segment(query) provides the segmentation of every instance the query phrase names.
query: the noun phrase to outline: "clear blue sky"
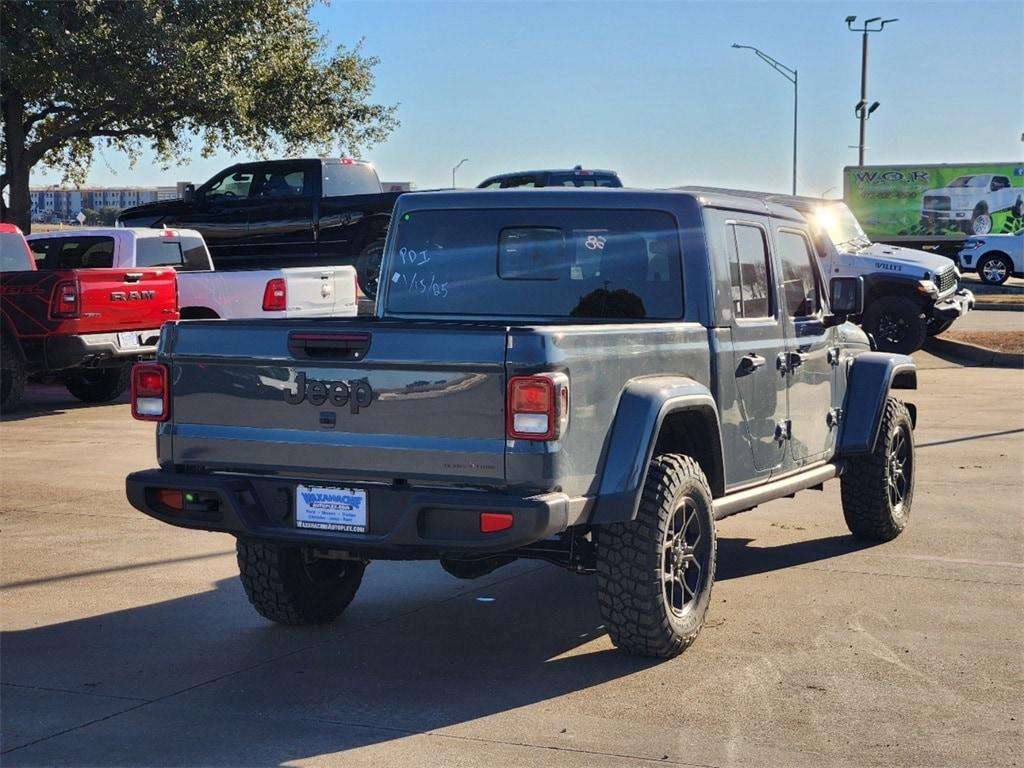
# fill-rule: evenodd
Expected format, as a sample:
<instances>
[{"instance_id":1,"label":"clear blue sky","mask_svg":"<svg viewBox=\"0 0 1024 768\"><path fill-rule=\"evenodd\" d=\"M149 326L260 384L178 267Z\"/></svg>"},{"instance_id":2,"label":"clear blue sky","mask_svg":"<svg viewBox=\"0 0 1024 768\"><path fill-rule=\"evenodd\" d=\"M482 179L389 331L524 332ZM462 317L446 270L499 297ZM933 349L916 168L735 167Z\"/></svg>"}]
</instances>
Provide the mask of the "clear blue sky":
<instances>
[{"instance_id":1,"label":"clear blue sky","mask_svg":"<svg viewBox=\"0 0 1024 768\"><path fill-rule=\"evenodd\" d=\"M463 157L470 159L459 172L459 186L472 186L488 175L507 170L575 165L616 169L629 186L664 186L693 183L788 191L791 171L792 86L749 51L729 48L734 41L755 46L800 72L799 187L804 194L841 193L841 168L856 161L857 124L852 109L859 96L860 36L845 29L846 15L899 17L900 21L871 37L868 97L883 104L869 122L867 163L913 162L1004 161L1024 159L1024 2L706 2L618 3L335 2L315 9L314 17L333 42L350 45L364 37L364 52L378 56L376 100L399 105L400 126L386 143L363 153L387 180L412 180L421 188L450 185L451 167ZM177 180L202 181L237 158L223 155L163 171L147 158L131 171L120 155L97 156L89 181L94 184L170 184ZM36 174L32 183L56 182L56 173Z\"/></svg>"}]
</instances>

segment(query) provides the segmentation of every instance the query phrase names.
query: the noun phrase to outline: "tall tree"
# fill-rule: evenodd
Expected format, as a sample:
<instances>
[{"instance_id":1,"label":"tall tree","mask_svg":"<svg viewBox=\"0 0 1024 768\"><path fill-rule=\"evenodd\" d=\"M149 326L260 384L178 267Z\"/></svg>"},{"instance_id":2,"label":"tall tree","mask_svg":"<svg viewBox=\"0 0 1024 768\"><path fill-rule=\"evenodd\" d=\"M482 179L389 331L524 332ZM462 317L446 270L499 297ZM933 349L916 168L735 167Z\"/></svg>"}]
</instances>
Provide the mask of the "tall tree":
<instances>
[{"instance_id":1,"label":"tall tree","mask_svg":"<svg viewBox=\"0 0 1024 768\"><path fill-rule=\"evenodd\" d=\"M0 106L2 125L0 192L6 188L10 203L0 202L0 217L30 230L29 176L36 164L61 169L70 182L83 182L97 147L110 147L136 157L148 146L164 164L182 160L198 141L204 157L219 149L263 155L273 152L296 153L310 147L325 152L335 148L354 153L384 139L395 126L394 107L372 103L373 69L378 60L362 55L359 47L331 49L308 15L315 0L111 0L3 0L0 9Z\"/></svg>"}]
</instances>

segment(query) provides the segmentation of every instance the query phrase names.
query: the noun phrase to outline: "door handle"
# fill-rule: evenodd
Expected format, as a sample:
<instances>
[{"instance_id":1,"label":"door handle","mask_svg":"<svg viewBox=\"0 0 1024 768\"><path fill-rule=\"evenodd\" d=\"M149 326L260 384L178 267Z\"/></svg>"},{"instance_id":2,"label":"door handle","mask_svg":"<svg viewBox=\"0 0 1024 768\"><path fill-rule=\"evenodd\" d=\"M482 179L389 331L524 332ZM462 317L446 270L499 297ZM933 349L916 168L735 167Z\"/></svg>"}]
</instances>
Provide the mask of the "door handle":
<instances>
[{"instance_id":1,"label":"door handle","mask_svg":"<svg viewBox=\"0 0 1024 768\"><path fill-rule=\"evenodd\" d=\"M123 282L128 283L135 283L140 282L143 276L143 273L137 272L130 272L125 274Z\"/></svg>"},{"instance_id":2,"label":"door handle","mask_svg":"<svg viewBox=\"0 0 1024 768\"><path fill-rule=\"evenodd\" d=\"M805 353L797 352L790 352L788 355L788 366L791 370L800 366L806 361L807 356Z\"/></svg>"},{"instance_id":3,"label":"door handle","mask_svg":"<svg viewBox=\"0 0 1024 768\"><path fill-rule=\"evenodd\" d=\"M741 368L742 372L752 372L764 366L766 362L765 358L763 356L752 353L743 356L741 359Z\"/></svg>"}]
</instances>

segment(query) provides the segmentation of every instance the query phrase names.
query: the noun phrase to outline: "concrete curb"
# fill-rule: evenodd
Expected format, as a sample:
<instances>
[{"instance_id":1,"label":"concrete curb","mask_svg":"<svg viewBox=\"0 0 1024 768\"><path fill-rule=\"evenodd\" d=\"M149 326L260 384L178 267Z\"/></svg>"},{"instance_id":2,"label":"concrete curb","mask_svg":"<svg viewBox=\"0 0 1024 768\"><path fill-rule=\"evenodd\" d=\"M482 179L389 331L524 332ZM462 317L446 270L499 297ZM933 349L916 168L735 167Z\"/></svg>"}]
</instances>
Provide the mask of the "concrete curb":
<instances>
[{"instance_id":1,"label":"concrete curb","mask_svg":"<svg viewBox=\"0 0 1024 768\"><path fill-rule=\"evenodd\" d=\"M973 308L974 310L997 311L1024 311L1024 303L1015 304L999 303L976 302Z\"/></svg>"},{"instance_id":2,"label":"concrete curb","mask_svg":"<svg viewBox=\"0 0 1024 768\"><path fill-rule=\"evenodd\" d=\"M1019 369L1024 369L1024 353L1005 352L947 339L931 337L924 344L923 349L936 355L942 357L954 358L974 363L981 366L988 367Z\"/></svg>"}]
</instances>

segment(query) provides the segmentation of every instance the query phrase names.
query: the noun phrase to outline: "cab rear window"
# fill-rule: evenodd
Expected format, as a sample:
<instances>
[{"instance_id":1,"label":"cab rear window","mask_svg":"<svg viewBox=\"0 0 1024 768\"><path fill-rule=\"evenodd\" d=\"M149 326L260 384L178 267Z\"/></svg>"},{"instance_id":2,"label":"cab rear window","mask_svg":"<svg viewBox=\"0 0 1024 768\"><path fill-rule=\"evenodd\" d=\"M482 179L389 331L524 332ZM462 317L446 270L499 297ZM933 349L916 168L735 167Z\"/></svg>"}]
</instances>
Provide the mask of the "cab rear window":
<instances>
[{"instance_id":1,"label":"cab rear window","mask_svg":"<svg viewBox=\"0 0 1024 768\"><path fill-rule=\"evenodd\" d=\"M388 278L387 309L391 314L456 315L483 317L668 319L682 317L681 255L676 220L666 212L636 210L553 209L421 211L406 213L399 225Z\"/></svg>"},{"instance_id":2,"label":"cab rear window","mask_svg":"<svg viewBox=\"0 0 1024 768\"><path fill-rule=\"evenodd\" d=\"M136 243L136 266L141 267L153 267L166 266L173 267L180 271L205 270L210 268L209 259L204 242L200 238L183 236L179 239L156 237L137 238Z\"/></svg>"},{"instance_id":3,"label":"cab rear window","mask_svg":"<svg viewBox=\"0 0 1024 768\"><path fill-rule=\"evenodd\" d=\"M109 268L113 266L114 250L114 241L112 237L94 236L70 236L33 240L29 242L38 269L43 270L87 269L92 268Z\"/></svg>"}]
</instances>

